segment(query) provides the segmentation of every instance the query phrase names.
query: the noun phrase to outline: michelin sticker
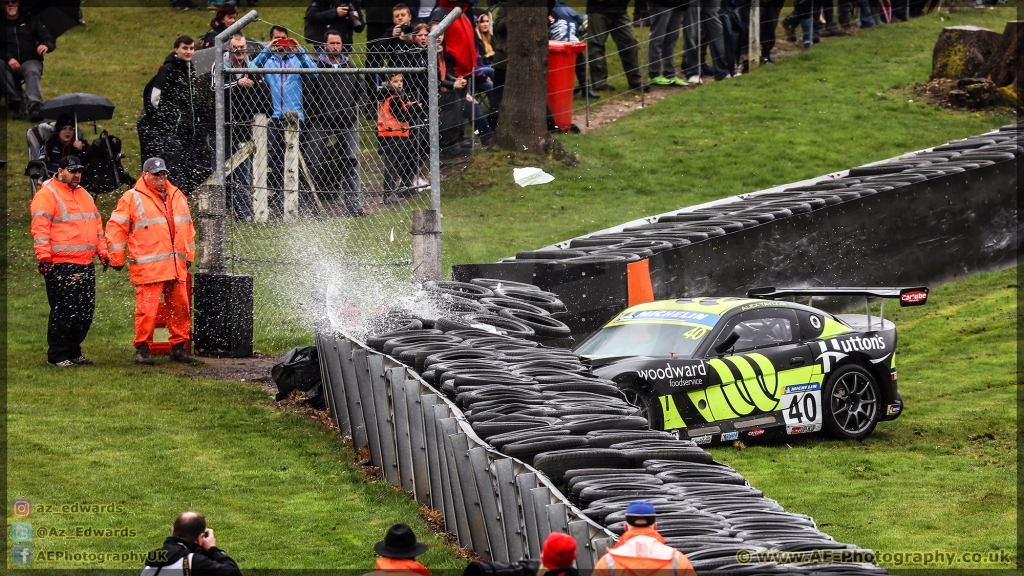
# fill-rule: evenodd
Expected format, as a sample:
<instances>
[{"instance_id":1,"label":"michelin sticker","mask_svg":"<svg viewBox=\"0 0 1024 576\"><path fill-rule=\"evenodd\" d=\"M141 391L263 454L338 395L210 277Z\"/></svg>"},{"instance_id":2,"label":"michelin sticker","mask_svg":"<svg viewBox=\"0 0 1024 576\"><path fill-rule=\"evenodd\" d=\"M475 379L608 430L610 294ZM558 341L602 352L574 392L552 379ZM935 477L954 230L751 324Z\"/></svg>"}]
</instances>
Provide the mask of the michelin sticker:
<instances>
[{"instance_id":1,"label":"michelin sticker","mask_svg":"<svg viewBox=\"0 0 1024 576\"><path fill-rule=\"evenodd\" d=\"M720 315L699 312L679 310L647 310L622 313L615 321L614 323L651 321L654 320L701 325L709 327L714 327L721 318Z\"/></svg>"},{"instance_id":2,"label":"michelin sticker","mask_svg":"<svg viewBox=\"0 0 1024 576\"><path fill-rule=\"evenodd\" d=\"M822 420L821 399L821 383L809 383L786 386L781 401L781 410L784 416L787 430L787 434L797 434L815 432L821 429Z\"/></svg>"}]
</instances>

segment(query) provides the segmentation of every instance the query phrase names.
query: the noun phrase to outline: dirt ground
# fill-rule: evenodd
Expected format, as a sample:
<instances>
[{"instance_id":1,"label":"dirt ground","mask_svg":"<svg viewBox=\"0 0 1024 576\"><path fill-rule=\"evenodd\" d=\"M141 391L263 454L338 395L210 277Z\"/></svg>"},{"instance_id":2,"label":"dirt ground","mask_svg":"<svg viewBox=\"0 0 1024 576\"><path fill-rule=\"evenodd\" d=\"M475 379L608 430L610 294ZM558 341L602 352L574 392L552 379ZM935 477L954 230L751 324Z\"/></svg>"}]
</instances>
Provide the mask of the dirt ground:
<instances>
[{"instance_id":1,"label":"dirt ground","mask_svg":"<svg viewBox=\"0 0 1024 576\"><path fill-rule=\"evenodd\" d=\"M276 357L262 356L261 357L239 358L224 358L202 357L201 359L204 364L194 375L194 377L205 378L228 381L251 382L258 382L268 385L273 386L270 375L270 368L278 361Z\"/></svg>"}]
</instances>

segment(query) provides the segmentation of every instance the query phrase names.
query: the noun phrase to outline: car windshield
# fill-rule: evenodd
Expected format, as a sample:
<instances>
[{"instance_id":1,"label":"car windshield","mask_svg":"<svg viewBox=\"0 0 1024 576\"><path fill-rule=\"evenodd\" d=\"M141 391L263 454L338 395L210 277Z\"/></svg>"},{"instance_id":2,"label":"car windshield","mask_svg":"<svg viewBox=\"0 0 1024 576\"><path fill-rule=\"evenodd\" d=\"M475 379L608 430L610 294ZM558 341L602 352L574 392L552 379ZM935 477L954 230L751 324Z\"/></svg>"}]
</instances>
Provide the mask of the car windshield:
<instances>
[{"instance_id":1,"label":"car windshield","mask_svg":"<svg viewBox=\"0 0 1024 576\"><path fill-rule=\"evenodd\" d=\"M604 328L574 351L578 354L590 356L660 356L691 357L710 330L708 327L679 323L625 323Z\"/></svg>"}]
</instances>

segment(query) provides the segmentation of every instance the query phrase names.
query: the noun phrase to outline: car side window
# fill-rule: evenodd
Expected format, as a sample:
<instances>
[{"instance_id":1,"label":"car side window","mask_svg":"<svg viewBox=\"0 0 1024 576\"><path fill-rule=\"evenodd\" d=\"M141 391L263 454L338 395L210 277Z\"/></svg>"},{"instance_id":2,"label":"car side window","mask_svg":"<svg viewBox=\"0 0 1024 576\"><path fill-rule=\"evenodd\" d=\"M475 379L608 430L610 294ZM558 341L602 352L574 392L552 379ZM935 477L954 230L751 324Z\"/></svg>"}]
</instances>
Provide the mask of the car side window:
<instances>
[{"instance_id":1,"label":"car side window","mask_svg":"<svg viewBox=\"0 0 1024 576\"><path fill-rule=\"evenodd\" d=\"M732 348L732 352L738 352L790 343L796 341L796 327L795 316L790 310L762 310L755 314L747 315L735 319L719 334L715 345L725 341L734 331L739 337Z\"/></svg>"},{"instance_id":2,"label":"car side window","mask_svg":"<svg viewBox=\"0 0 1024 576\"><path fill-rule=\"evenodd\" d=\"M739 333L740 338L736 343L734 350L740 351L793 342L793 325L789 318L773 317L751 319L739 322L732 331Z\"/></svg>"}]
</instances>

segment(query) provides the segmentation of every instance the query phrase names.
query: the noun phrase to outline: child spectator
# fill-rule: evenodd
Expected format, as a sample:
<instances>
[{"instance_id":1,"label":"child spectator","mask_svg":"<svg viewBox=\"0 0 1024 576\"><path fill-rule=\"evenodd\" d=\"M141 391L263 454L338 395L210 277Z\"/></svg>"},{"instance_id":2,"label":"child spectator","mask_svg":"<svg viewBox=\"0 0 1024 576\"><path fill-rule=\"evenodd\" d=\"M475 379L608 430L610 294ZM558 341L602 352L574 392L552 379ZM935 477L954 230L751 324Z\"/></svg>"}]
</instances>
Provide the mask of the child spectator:
<instances>
[{"instance_id":1,"label":"child spectator","mask_svg":"<svg viewBox=\"0 0 1024 576\"><path fill-rule=\"evenodd\" d=\"M579 42L577 22L573 19L561 18L561 12L553 9L549 13L549 40L568 42ZM580 90L586 86L586 62L583 52L577 54L575 66L575 72L579 86L573 91L575 92ZM589 97L595 99L600 97L597 94L591 91ZM571 10L566 7L565 10Z\"/></svg>"},{"instance_id":2,"label":"child spectator","mask_svg":"<svg viewBox=\"0 0 1024 576\"><path fill-rule=\"evenodd\" d=\"M382 87L385 97L379 109L377 120L378 139L385 166L383 189L389 193L383 201L387 204L396 203L409 196L410 189L413 183L414 172L419 165L417 147L411 136L411 125L422 108L422 103L405 101L403 74L398 73L386 74L386 81Z\"/></svg>"}]
</instances>

